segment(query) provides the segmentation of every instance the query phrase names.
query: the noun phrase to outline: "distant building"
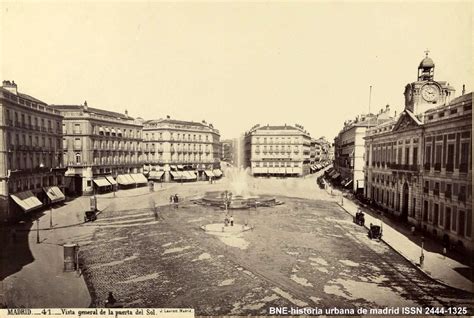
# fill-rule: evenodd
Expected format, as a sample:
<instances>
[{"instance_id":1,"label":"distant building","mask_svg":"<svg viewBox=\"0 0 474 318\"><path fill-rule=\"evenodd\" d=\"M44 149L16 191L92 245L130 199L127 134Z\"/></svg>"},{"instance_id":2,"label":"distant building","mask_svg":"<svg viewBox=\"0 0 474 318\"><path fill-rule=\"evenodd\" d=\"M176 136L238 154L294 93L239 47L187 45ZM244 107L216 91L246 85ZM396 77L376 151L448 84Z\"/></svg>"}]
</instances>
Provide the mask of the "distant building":
<instances>
[{"instance_id":1,"label":"distant building","mask_svg":"<svg viewBox=\"0 0 474 318\"><path fill-rule=\"evenodd\" d=\"M244 141L244 166L251 168L251 174L255 176L269 176L292 177L304 176L310 172L310 155L311 139L310 135L302 126L298 125L293 126L284 124L283 126L262 126L256 125L245 134Z\"/></svg>"},{"instance_id":2,"label":"distant building","mask_svg":"<svg viewBox=\"0 0 474 318\"><path fill-rule=\"evenodd\" d=\"M62 126L63 140L63 160L68 169L66 175L69 180L68 189L71 193L88 195L99 191L110 190L119 185L124 186L134 186L138 184L146 184L146 179L142 174L141 150L142 138L142 124L128 115L126 110L124 114L89 107L85 101L84 105L51 105L55 110L60 111L65 118ZM130 174L135 175L134 179Z\"/></svg>"},{"instance_id":3,"label":"distant building","mask_svg":"<svg viewBox=\"0 0 474 318\"><path fill-rule=\"evenodd\" d=\"M229 139L225 140L221 140L221 161L228 162L226 163L234 164L234 157L235 147L234 145L236 140L234 139Z\"/></svg>"},{"instance_id":4,"label":"distant building","mask_svg":"<svg viewBox=\"0 0 474 318\"><path fill-rule=\"evenodd\" d=\"M15 82L5 81L0 89L0 216L2 221L15 219L27 212L32 211L56 202L64 200L64 175L65 169L62 164L62 139L61 130L63 118L58 111L51 108L45 103L31 96L19 92Z\"/></svg>"},{"instance_id":5,"label":"distant building","mask_svg":"<svg viewBox=\"0 0 474 318\"><path fill-rule=\"evenodd\" d=\"M364 139L367 129L390 119L390 109L388 105L385 109L380 111L379 114L369 114L357 116L354 120L345 121L343 129L339 133L334 140L334 167L337 172L331 176L335 182L339 182L342 185L352 189L352 191L362 193L364 188L364 161L365 143Z\"/></svg>"},{"instance_id":6,"label":"distant building","mask_svg":"<svg viewBox=\"0 0 474 318\"><path fill-rule=\"evenodd\" d=\"M149 120L143 122L144 140L144 168L152 178L156 180L185 182L183 181L207 180L210 178L219 178L222 174L220 167L221 147L219 130L213 127L213 125L204 121L198 122L171 119L168 115L167 119Z\"/></svg>"},{"instance_id":7,"label":"distant building","mask_svg":"<svg viewBox=\"0 0 474 318\"><path fill-rule=\"evenodd\" d=\"M387 211L431 234L473 250L472 233L473 220L472 211L472 92L453 99L454 89L444 82L434 80L434 64L430 57L425 57L419 65L417 81L407 85L405 89L405 109L398 117L369 129L366 136L365 195Z\"/></svg>"}]
</instances>

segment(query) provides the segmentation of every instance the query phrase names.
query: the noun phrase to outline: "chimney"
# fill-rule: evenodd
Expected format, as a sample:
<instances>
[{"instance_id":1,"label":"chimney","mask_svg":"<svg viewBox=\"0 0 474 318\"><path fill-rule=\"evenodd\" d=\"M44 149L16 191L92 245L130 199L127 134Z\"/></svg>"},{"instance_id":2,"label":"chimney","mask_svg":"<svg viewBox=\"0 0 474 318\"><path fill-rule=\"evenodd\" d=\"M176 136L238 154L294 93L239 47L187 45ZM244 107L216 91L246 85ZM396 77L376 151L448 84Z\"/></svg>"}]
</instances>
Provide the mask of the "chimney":
<instances>
[{"instance_id":1,"label":"chimney","mask_svg":"<svg viewBox=\"0 0 474 318\"><path fill-rule=\"evenodd\" d=\"M170 119L170 115L167 115L166 118L169 119Z\"/></svg>"},{"instance_id":2,"label":"chimney","mask_svg":"<svg viewBox=\"0 0 474 318\"><path fill-rule=\"evenodd\" d=\"M84 105L83 106L84 110L88 111L86 110L88 110L88 106L87 101L84 101Z\"/></svg>"},{"instance_id":3,"label":"chimney","mask_svg":"<svg viewBox=\"0 0 474 318\"><path fill-rule=\"evenodd\" d=\"M125 109L125 115L129 116L128 115L128 111L129 110Z\"/></svg>"},{"instance_id":4,"label":"chimney","mask_svg":"<svg viewBox=\"0 0 474 318\"><path fill-rule=\"evenodd\" d=\"M465 93L465 84L463 84L462 91L462 95L466 94Z\"/></svg>"},{"instance_id":5,"label":"chimney","mask_svg":"<svg viewBox=\"0 0 474 318\"><path fill-rule=\"evenodd\" d=\"M4 80L3 83L2 87L7 90L11 93L17 95L17 85L14 81L10 82L9 80Z\"/></svg>"}]
</instances>

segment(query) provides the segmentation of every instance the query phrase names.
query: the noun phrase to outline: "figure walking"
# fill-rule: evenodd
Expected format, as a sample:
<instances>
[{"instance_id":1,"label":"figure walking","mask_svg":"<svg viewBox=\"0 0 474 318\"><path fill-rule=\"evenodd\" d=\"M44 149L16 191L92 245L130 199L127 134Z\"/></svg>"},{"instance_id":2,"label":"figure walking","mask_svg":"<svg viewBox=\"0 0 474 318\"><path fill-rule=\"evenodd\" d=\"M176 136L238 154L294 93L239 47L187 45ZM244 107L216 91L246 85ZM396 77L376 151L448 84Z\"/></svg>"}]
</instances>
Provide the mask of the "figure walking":
<instances>
[{"instance_id":1,"label":"figure walking","mask_svg":"<svg viewBox=\"0 0 474 318\"><path fill-rule=\"evenodd\" d=\"M230 225L233 226L234 225L234 221L233 216L230 216Z\"/></svg>"}]
</instances>

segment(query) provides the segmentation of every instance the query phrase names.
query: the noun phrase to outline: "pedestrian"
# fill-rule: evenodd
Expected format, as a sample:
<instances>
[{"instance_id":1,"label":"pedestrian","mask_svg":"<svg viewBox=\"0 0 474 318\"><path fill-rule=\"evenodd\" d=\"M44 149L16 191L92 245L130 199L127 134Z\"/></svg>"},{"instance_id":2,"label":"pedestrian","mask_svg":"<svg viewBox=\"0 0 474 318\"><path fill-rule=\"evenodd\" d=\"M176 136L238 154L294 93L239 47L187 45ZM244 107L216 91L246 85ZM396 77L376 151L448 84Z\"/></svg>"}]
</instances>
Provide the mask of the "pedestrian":
<instances>
[{"instance_id":1,"label":"pedestrian","mask_svg":"<svg viewBox=\"0 0 474 318\"><path fill-rule=\"evenodd\" d=\"M174 202L174 198L173 195L170 195L169 201L170 199L170 204Z\"/></svg>"},{"instance_id":2,"label":"pedestrian","mask_svg":"<svg viewBox=\"0 0 474 318\"><path fill-rule=\"evenodd\" d=\"M230 225L233 226L234 225L234 221L233 216L230 216Z\"/></svg>"}]
</instances>

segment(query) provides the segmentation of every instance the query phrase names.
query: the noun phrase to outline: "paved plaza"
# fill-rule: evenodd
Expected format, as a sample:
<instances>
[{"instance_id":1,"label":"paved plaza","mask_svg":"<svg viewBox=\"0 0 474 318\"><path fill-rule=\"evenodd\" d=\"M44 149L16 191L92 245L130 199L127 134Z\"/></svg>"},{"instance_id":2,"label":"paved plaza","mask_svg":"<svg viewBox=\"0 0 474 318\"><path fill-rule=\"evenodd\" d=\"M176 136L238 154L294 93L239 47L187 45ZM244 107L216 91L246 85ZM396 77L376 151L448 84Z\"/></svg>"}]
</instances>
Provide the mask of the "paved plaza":
<instances>
[{"instance_id":1,"label":"paved plaza","mask_svg":"<svg viewBox=\"0 0 474 318\"><path fill-rule=\"evenodd\" d=\"M60 244L71 242L79 244L84 278L90 293L91 306L103 306L109 290L125 307L193 307L198 315L249 315L268 314L268 308L277 306L296 307L343 308L401 306L472 306L472 294L436 282L417 269L407 260L383 242L368 239L366 229L353 224L351 215L341 208L336 199L316 186L315 176L304 179L251 179L248 186L252 194L273 194L283 205L229 211L235 220L234 228L224 226L225 211L219 208L196 205L193 200L210 191L232 189L226 178L214 184L198 183L157 185L153 194L143 188L98 196L102 211L95 222L49 231L45 239ZM177 193L182 199L177 207L169 204L169 196ZM73 212L60 217L69 218L71 224L79 221L80 213Z\"/></svg>"}]
</instances>

